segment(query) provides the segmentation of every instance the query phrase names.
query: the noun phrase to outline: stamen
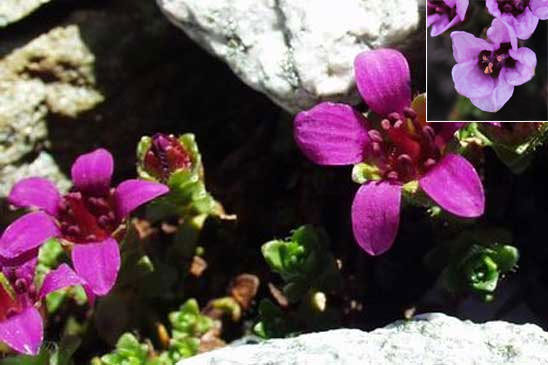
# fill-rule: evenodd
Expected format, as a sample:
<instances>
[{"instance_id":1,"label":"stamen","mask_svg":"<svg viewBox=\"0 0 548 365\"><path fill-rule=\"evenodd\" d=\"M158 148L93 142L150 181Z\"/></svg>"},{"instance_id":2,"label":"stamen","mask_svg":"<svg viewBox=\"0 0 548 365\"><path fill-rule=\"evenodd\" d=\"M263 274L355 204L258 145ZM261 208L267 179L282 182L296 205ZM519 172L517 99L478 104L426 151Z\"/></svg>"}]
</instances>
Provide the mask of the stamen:
<instances>
[{"instance_id":1,"label":"stamen","mask_svg":"<svg viewBox=\"0 0 548 365\"><path fill-rule=\"evenodd\" d=\"M428 158L423 164L424 168L428 170L429 169L434 165L436 164L436 160L432 158Z\"/></svg>"},{"instance_id":2,"label":"stamen","mask_svg":"<svg viewBox=\"0 0 548 365\"><path fill-rule=\"evenodd\" d=\"M399 129L403 127L404 126L404 122L401 120L397 120L394 124L394 128Z\"/></svg>"},{"instance_id":3,"label":"stamen","mask_svg":"<svg viewBox=\"0 0 548 365\"><path fill-rule=\"evenodd\" d=\"M380 132L374 129L372 129L368 131L368 134L372 141L380 143L381 142L383 142L383 140L382 136Z\"/></svg>"},{"instance_id":4,"label":"stamen","mask_svg":"<svg viewBox=\"0 0 548 365\"><path fill-rule=\"evenodd\" d=\"M399 178L399 174L395 171L391 170L393 171L388 172L387 176L386 174L387 179L392 180L398 180Z\"/></svg>"},{"instance_id":5,"label":"stamen","mask_svg":"<svg viewBox=\"0 0 548 365\"><path fill-rule=\"evenodd\" d=\"M403 111L405 117L406 117L413 120L417 117L417 113L412 108L408 107L406 107Z\"/></svg>"},{"instance_id":6,"label":"stamen","mask_svg":"<svg viewBox=\"0 0 548 365\"><path fill-rule=\"evenodd\" d=\"M400 114L396 112L395 112L388 114L388 119L393 123L394 123L401 119Z\"/></svg>"}]
</instances>

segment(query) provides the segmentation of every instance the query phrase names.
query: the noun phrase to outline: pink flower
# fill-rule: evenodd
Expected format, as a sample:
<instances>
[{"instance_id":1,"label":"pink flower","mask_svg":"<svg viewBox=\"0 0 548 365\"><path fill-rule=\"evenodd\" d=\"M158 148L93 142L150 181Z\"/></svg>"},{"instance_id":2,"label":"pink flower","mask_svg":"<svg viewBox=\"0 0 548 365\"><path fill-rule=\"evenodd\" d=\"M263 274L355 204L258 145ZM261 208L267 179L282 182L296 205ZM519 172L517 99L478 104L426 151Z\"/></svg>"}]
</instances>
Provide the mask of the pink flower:
<instances>
[{"instance_id":1,"label":"pink flower","mask_svg":"<svg viewBox=\"0 0 548 365\"><path fill-rule=\"evenodd\" d=\"M49 215L42 212L37 212L25 215L13 222L4 232L0 238L0 267L7 281L0 284L0 340L16 351L24 354L33 355L37 354L43 339L43 320L39 309L43 300L47 294L68 286L86 284L67 264L62 264L55 270L48 272L39 291L35 288L34 280L38 247L46 240L59 234L58 228ZM4 253L10 254L14 252L24 252L15 258L5 258Z\"/></svg>"},{"instance_id":2,"label":"pink flower","mask_svg":"<svg viewBox=\"0 0 548 365\"><path fill-rule=\"evenodd\" d=\"M517 48L517 41L513 35L511 29L504 23L498 19L494 19L491 26L487 31L488 40L477 38L469 33L460 31L452 32L451 37L453 44L453 54L457 63L452 70L452 76L457 92L466 97L478 108L487 112L496 112L503 107L513 94L515 86L521 85L529 81L534 75L537 61L535 53L531 49L524 47Z\"/></svg>"},{"instance_id":3,"label":"pink flower","mask_svg":"<svg viewBox=\"0 0 548 365\"><path fill-rule=\"evenodd\" d=\"M325 102L298 114L295 119L295 139L304 154L315 163L322 165L349 165L363 163L373 166L375 178L363 184L357 192L352 205L352 222L354 235L359 245L371 255L378 255L388 250L395 240L399 223L402 188L405 183L418 180L419 185L426 194L447 211L461 217L476 217L483 214L485 198L481 181L472 165L463 157L445 152L445 146L462 123L425 123L423 109L424 103L419 110L417 102L411 103L410 71L405 57L396 50L382 49L362 53L355 59L355 72L358 89L367 105L383 120L375 124L349 105Z\"/></svg>"},{"instance_id":4,"label":"pink flower","mask_svg":"<svg viewBox=\"0 0 548 365\"><path fill-rule=\"evenodd\" d=\"M464 21L469 4L469 0L427 0L427 27L431 27L431 36L434 37L443 33L452 27Z\"/></svg>"},{"instance_id":5,"label":"pink flower","mask_svg":"<svg viewBox=\"0 0 548 365\"><path fill-rule=\"evenodd\" d=\"M123 181L115 188L111 188L111 179L114 165L112 155L104 149L98 149L92 152L79 156L73 165L71 171L74 187L70 192L62 196L51 182L42 178L29 178L19 181L12 189L7 200L15 206L22 207L38 208L49 214L58 221L61 237L72 246L71 255L75 271L85 282L84 287L89 295L106 295L115 283L120 265L120 253L117 240L112 236L120 225L134 209L168 192L168 187L162 184L135 179ZM36 247L27 243L0 251L0 255L10 258L14 258Z\"/></svg>"},{"instance_id":6,"label":"pink flower","mask_svg":"<svg viewBox=\"0 0 548 365\"><path fill-rule=\"evenodd\" d=\"M519 39L528 39L532 35L536 28L540 19L544 20L548 19L548 0L486 0L486 5L490 14L508 24Z\"/></svg>"}]
</instances>

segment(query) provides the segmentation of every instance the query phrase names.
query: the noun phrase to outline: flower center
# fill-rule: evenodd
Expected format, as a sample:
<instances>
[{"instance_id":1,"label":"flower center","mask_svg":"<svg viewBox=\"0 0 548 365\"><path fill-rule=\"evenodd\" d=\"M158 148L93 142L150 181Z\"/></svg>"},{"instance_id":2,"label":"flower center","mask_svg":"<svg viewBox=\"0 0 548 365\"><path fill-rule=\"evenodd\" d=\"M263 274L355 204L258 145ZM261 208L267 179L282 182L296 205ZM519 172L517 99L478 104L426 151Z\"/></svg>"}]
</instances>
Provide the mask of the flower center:
<instances>
[{"instance_id":1,"label":"flower center","mask_svg":"<svg viewBox=\"0 0 548 365\"><path fill-rule=\"evenodd\" d=\"M146 152L144 164L147 170L165 182L169 177L170 173L180 169L190 169L192 165L192 162L189 154L182 146L175 136L162 134L158 133L152 137L152 143L150 149Z\"/></svg>"},{"instance_id":2,"label":"flower center","mask_svg":"<svg viewBox=\"0 0 548 365\"><path fill-rule=\"evenodd\" d=\"M446 4L443 0L428 0L427 5L427 14L430 15L438 14L442 15L446 15L451 19L455 17L456 15L456 7L451 7Z\"/></svg>"},{"instance_id":3,"label":"flower center","mask_svg":"<svg viewBox=\"0 0 548 365\"><path fill-rule=\"evenodd\" d=\"M479 53L478 58L478 65L481 70L485 75L489 75L494 78L498 77L499 74L502 68L505 67L513 68L515 65L515 60L509 56L508 52L511 47L510 43L502 43L499 49L495 51L484 50Z\"/></svg>"},{"instance_id":4,"label":"flower center","mask_svg":"<svg viewBox=\"0 0 548 365\"><path fill-rule=\"evenodd\" d=\"M89 195L79 192L70 192L64 196L60 204L60 210L59 219L63 236L69 241L78 243L93 242L101 241L109 237L113 231L117 228L120 222L116 218L114 202L111 191L107 196L103 197L87 196Z\"/></svg>"},{"instance_id":5,"label":"flower center","mask_svg":"<svg viewBox=\"0 0 548 365\"><path fill-rule=\"evenodd\" d=\"M7 280L7 283L0 284L0 320L4 320L21 312L25 307L32 306L38 299L38 293L31 277L24 278L17 275L15 267L3 267L2 272ZM10 294L4 285L9 285L12 289Z\"/></svg>"},{"instance_id":6,"label":"flower center","mask_svg":"<svg viewBox=\"0 0 548 365\"><path fill-rule=\"evenodd\" d=\"M371 163L375 164L384 178L405 183L416 179L427 171L438 161L441 156L440 148L435 144L436 133L433 128L417 120L417 113L411 108L405 108L403 117L398 113L391 113L388 118L382 120L378 129L371 129L368 133L372 141Z\"/></svg>"},{"instance_id":7,"label":"flower center","mask_svg":"<svg viewBox=\"0 0 548 365\"><path fill-rule=\"evenodd\" d=\"M530 0L497 0L498 5L499 9L502 13L510 13L514 15L515 16L522 14L524 11L529 5Z\"/></svg>"}]
</instances>

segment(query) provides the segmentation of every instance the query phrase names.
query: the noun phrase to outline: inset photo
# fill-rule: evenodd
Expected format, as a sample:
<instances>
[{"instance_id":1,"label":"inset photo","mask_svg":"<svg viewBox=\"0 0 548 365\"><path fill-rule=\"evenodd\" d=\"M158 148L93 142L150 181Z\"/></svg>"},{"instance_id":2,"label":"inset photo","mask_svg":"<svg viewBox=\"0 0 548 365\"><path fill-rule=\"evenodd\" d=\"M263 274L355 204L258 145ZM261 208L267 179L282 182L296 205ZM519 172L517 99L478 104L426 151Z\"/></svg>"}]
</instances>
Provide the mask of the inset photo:
<instances>
[{"instance_id":1,"label":"inset photo","mask_svg":"<svg viewBox=\"0 0 548 365\"><path fill-rule=\"evenodd\" d=\"M427 0L426 9L427 15L427 121L548 121L548 61L547 57L548 31L546 20L548 16L548 0Z\"/></svg>"}]
</instances>

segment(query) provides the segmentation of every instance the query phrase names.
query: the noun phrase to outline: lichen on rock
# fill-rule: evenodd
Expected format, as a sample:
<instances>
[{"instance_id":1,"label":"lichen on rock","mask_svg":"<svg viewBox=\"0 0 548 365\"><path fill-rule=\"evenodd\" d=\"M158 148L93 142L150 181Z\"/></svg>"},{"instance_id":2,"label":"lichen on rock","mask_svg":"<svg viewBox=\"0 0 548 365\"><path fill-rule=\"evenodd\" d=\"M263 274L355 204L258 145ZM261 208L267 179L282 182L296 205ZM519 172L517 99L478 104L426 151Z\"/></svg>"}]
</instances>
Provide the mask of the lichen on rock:
<instances>
[{"instance_id":1,"label":"lichen on rock","mask_svg":"<svg viewBox=\"0 0 548 365\"><path fill-rule=\"evenodd\" d=\"M353 59L359 52L381 47L401 46L418 30L420 21L419 8L420 0L340 0L336 2L309 0L232 0L205 1L201 0L157 0L160 7L169 19L206 50L224 60L239 77L251 87L264 93L286 110L293 112L308 108L321 100L357 101L353 75Z\"/></svg>"},{"instance_id":2,"label":"lichen on rock","mask_svg":"<svg viewBox=\"0 0 548 365\"><path fill-rule=\"evenodd\" d=\"M37 9L44 4L49 2L51 0L2 0L0 3L0 28L17 21L23 18L31 13Z\"/></svg>"},{"instance_id":3,"label":"lichen on rock","mask_svg":"<svg viewBox=\"0 0 548 365\"><path fill-rule=\"evenodd\" d=\"M461 320L439 313L415 316L412 320L399 321L371 332L366 332L354 329L339 329L330 331L306 334L294 338L270 340L259 344L230 346L181 361L178 365L220 364L241 365L282 365L303 364L326 365L367 364L405 364L409 365L438 364L548 364L548 334L539 327L531 324L519 325L502 321L496 321L479 324Z\"/></svg>"},{"instance_id":4,"label":"lichen on rock","mask_svg":"<svg viewBox=\"0 0 548 365\"><path fill-rule=\"evenodd\" d=\"M16 166L27 166L30 153L38 153L47 142L47 121L48 115L54 114L69 118L73 118L92 108L103 100L103 96L95 88L95 79L93 71L94 56L82 41L77 25L56 28L34 40L0 60L0 175L3 181L9 181L11 176L20 175ZM42 167L44 163L53 165L44 169L36 169L37 175L58 178L62 175L52 159L36 161ZM0 197L5 194L4 189L0 189Z\"/></svg>"}]
</instances>

